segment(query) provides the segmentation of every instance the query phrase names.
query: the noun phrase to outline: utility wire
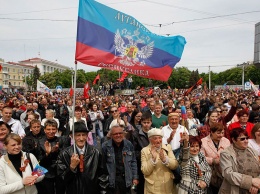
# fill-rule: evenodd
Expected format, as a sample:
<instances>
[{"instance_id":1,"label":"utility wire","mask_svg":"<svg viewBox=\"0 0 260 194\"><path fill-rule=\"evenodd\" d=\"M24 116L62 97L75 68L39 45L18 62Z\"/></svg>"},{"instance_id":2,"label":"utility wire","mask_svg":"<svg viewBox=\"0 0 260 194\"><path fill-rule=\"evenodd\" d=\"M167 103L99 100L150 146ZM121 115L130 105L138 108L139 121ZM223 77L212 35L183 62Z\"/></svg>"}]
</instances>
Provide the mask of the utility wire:
<instances>
[{"instance_id":1,"label":"utility wire","mask_svg":"<svg viewBox=\"0 0 260 194\"><path fill-rule=\"evenodd\" d=\"M169 26L169 25L181 23L190 22L205 20L210 19L221 18L237 15L241 15L245 14L256 13L260 12L260 11L249 11L251 12L247 11L249 12L244 12L231 14L223 15L214 16L202 18L198 18L187 20L185 20L173 22L161 24L156 24L150 25L152 24L146 24L144 25L155 27ZM251 21L244 21L246 22L242 22L245 23L251 23Z\"/></svg>"}]
</instances>

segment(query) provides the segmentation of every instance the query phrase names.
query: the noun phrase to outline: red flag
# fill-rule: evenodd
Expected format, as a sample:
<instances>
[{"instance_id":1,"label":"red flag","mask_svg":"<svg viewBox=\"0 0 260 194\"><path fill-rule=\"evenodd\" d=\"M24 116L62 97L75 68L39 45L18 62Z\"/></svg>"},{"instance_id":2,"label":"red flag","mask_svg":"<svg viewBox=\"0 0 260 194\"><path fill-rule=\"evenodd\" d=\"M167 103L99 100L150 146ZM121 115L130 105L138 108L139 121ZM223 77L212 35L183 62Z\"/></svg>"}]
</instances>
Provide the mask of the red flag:
<instances>
[{"instance_id":1,"label":"red flag","mask_svg":"<svg viewBox=\"0 0 260 194\"><path fill-rule=\"evenodd\" d=\"M93 85L95 85L96 84L99 79L100 81L100 75L98 74L95 79L94 78Z\"/></svg>"},{"instance_id":2,"label":"red flag","mask_svg":"<svg viewBox=\"0 0 260 194\"><path fill-rule=\"evenodd\" d=\"M0 71L2 71L2 65L0 63Z\"/></svg>"},{"instance_id":3,"label":"red flag","mask_svg":"<svg viewBox=\"0 0 260 194\"><path fill-rule=\"evenodd\" d=\"M186 96L192 91L194 87L201 85L203 80L201 77L197 82L197 83L190 87L184 94L184 96Z\"/></svg>"},{"instance_id":4,"label":"red flag","mask_svg":"<svg viewBox=\"0 0 260 194\"><path fill-rule=\"evenodd\" d=\"M73 88L71 87L69 91L70 98L71 97L72 97L74 92Z\"/></svg>"},{"instance_id":5,"label":"red flag","mask_svg":"<svg viewBox=\"0 0 260 194\"><path fill-rule=\"evenodd\" d=\"M153 93L153 89L152 88L148 90L150 91L147 92L148 95L152 95Z\"/></svg>"},{"instance_id":6,"label":"red flag","mask_svg":"<svg viewBox=\"0 0 260 194\"><path fill-rule=\"evenodd\" d=\"M196 84L197 86L202 84L203 80L201 77L197 82Z\"/></svg>"},{"instance_id":7,"label":"red flag","mask_svg":"<svg viewBox=\"0 0 260 194\"><path fill-rule=\"evenodd\" d=\"M128 73L124 72L121 77L120 79L116 79L120 82L123 82L124 80L128 75Z\"/></svg>"},{"instance_id":8,"label":"red flag","mask_svg":"<svg viewBox=\"0 0 260 194\"><path fill-rule=\"evenodd\" d=\"M88 92L90 88L89 83L87 82L84 87L84 93L83 91L84 98L89 98L89 96Z\"/></svg>"}]
</instances>

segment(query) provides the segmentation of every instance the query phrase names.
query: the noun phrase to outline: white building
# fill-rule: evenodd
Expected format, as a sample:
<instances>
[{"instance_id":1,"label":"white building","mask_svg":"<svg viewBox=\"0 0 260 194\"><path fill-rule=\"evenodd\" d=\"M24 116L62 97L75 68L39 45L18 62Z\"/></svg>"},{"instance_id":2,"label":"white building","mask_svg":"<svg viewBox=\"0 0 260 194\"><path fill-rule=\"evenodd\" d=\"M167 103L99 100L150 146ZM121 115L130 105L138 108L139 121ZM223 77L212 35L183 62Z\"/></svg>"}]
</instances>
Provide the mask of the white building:
<instances>
[{"instance_id":1,"label":"white building","mask_svg":"<svg viewBox=\"0 0 260 194\"><path fill-rule=\"evenodd\" d=\"M2 59L0 59L1 70L0 73L0 85L4 92L15 92L22 88L25 89L26 87L25 76L32 74L34 67L29 65L22 65L18 63L12 62L6 62Z\"/></svg>"},{"instance_id":2,"label":"white building","mask_svg":"<svg viewBox=\"0 0 260 194\"><path fill-rule=\"evenodd\" d=\"M53 62L39 58L31 58L33 59L22 60L24 61L19 61L20 64L28 65L33 66L35 67L36 65L39 69L41 74L42 75L46 73L52 73L56 70L60 71L58 72L63 72L64 70L71 69L68 67L55 62Z\"/></svg>"}]
</instances>

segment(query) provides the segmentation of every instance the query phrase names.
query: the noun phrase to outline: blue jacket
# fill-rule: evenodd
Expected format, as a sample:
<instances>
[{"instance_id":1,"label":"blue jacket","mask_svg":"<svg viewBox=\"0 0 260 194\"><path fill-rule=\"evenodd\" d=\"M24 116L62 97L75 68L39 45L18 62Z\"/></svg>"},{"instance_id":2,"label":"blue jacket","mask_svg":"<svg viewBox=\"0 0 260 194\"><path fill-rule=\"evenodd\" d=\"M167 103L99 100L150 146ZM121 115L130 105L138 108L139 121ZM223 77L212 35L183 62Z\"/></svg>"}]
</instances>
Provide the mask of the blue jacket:
<instances>
[{"instance_id":1,"label":"blue jacket","mask_svg":"<svg viewBox=\"0 0 260 194\"><path fill-rule=\"evenodd\" d=\"M126 187L130 187L132 184L133 179L138 179L137 165L136 156L135 158L134 148L131 142L125 139L124 140L124 146L122 151L123 159L124 157L125 177ZM107 168L109 179L109 187L115 188L116 168L116 166L114 148L112 144L112 139L110 139L102 144L102 153L105 164Z\"/></svg>"}]
</instances>

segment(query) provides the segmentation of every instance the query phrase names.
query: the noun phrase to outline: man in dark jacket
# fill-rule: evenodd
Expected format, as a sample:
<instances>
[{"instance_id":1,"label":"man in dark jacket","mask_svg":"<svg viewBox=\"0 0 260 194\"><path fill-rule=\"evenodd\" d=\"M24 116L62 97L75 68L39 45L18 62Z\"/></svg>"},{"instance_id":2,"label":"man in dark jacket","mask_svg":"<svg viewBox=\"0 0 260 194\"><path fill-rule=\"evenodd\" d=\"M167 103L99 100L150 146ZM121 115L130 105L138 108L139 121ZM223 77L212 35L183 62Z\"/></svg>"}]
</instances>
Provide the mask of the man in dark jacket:
<instances>
[{"instance_id":1,"label":"man in dark jacket","mask_svg":"<svg viewBox=\"0 0 260 194\"><path fill-rule=\"evenodd\" d=\"M74 153L74 146L69 147L64 150L59 154L57 162L57 171L58 175L62 178L65 184L67 194L81 194L85 193L94 194L98 194L101 190L99 186L99 178L102 173L102 163L101 165L102 160L100 152L95 147L90 145L86 143L89 132L84 123L80 122L75 122L74 126L75 148L76 153Z\"/></svg>"},{"instance_id":2,"label":"man in dark jacket","mask_svg":"<svg viewBox=\"0 0 260 194\"><path fill-rule=\"evenodd\" d=\"M56 161L60 151L69 146L70 146L70 139L71 138L63 136L61 137L57 137L54 135L58 132L57 123L54 119L48 119L45 123L44 129L45 135L44 137L39 140L39 150L40 148L39 161L40 165L46 168L48 171L45 175L45 179L37 184L38 194L64 194L65 189L61 179L57 176L57 166Z\"/></svg>"},{"instance_id":3,"label":"man in dark jacket","mask_svg":"<svg viewBox=\"0 0 260 194\"><path fill-rule=\"evenodd\" d=\"M107 190L107 194L131 194L131 186L134 185L136 186L138 183L138 179L137 164L134 152L134 148L131 142L125 139L124 140L124 136L123 127L117 124L111 127L111 137L113 138L107 141L102 144L102 148L103 162L106 166L106 170L109 178L109 187Z\"/></svg>"},{"instance_id":4,"label":"man in dark jacket","mask_svg":"<svg viewBox=\"0 0 260 194\"><path fill-rule=\"evenodd\" d=\"M65 105L63 100L59 100L58 103L59 104L55 107L55 111L56 117L59 121L60 123L59 128L58 130L63 133L65 132L65 125L68 123L69 119L69 112L67 106Z\"/></svg>"}]
</instances>

